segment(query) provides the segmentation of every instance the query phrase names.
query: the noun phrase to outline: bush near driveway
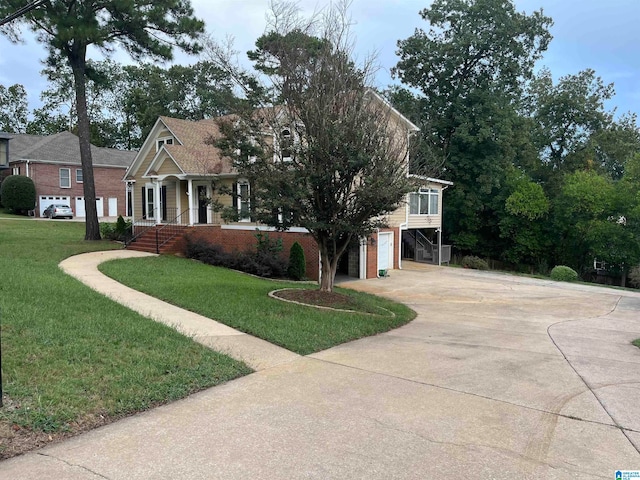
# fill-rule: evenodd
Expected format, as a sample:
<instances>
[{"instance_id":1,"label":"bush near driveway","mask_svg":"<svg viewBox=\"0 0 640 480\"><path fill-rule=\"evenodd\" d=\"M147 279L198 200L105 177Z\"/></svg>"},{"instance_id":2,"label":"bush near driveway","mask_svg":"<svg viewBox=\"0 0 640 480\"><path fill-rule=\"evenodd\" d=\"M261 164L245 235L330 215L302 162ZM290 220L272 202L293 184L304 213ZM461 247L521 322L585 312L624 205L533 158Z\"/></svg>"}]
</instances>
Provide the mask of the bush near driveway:
<instances>
[{"instance_id":1,"label":"bush near driveway","mask_svg":"<svg viewBox=\"0 0 640 480\"><path fill-rule=\"evenodd\" d=\"M17 214L25 214L30 210L35 209L36 203L36 192L35 185L32 179L26 176L12 175L3 180L0 186L0 198L3 206Z\"/></svg>"},{"instance_id":2,"label":"bush near driveway","mask_svg":"<svg viewBox=\"0 0 640 480\"><path fill-rule=\"evenodd\" d=\"M578 275L576 271L569 267L560 265L561 266L555 266L552 270L550 274L551 279L558 281L562 281L571 282L578 280Z\"/></svg>"}]
</instances>

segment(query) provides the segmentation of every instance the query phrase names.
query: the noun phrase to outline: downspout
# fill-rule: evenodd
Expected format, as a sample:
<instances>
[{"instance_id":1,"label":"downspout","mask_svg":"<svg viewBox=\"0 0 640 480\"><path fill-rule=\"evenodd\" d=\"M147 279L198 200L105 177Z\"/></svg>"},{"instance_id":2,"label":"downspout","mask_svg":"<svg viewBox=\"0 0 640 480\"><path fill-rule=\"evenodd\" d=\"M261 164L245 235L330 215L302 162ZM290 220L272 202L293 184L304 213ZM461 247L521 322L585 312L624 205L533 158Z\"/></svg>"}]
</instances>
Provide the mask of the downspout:
<instances>
[{"instance_id":1,"label":"downspout","mask_svg":"<svg viewBox=\"0 0 640 480\"><path fill-rule=\"evenodd\" d=\"M29 177L30 177L30 173L29 168L30 160L26 160L26 176Z\"/></svg>"},{"instance_id":2,"label":"downspout","mask_svg":"<svg viewBox=\"0 0 640 480\"><path fill-rule=\"evenodd\" d=\"M359 275L359 279L366 279L367 277L367 238L360 238L360 242Z\"/></svg>"},{"instance_id":3,"label":"downspout","mask_svg":"<svg viewBox=\"0 0 640 480\"><path fill-rule=\"evenodd\" d=\"M401 271L402 267L402 258L401 254L402 246L402 235L403 231L408 230L408 222L406 222L399 225L399 238L400 236L398 243L398 257L399 261L398 262L399 268Z\"/></svg>"},{"instance_id":4,"label":"downspout","mask_svg":"<svg viewBox=\"0 0 640 480\"><path fill-rule=\"evenodd\" d=\"M376 277L378 278L382 278L380 277L379 262L378 256L379 254L379 249L378 245L380 240L379 237L380 230L378 227L376 230L377 238L376 249L377 247L376 263L375 268L376 266Z\"/></svg>"},{"instance_id":5,"label":"downspout","mask_svg":"<svg viewBox=\"0 0 640 480\"><path fill-rule=\"evenodd\" d=\"M442 262L441 261L442 255L441 257L442 251L442 239L443 219L444 191L448 188L447 184L442 186L440 198L441 203L440 208L441 213L440 216L440 227L438 230L438 247L439 251L438 258L438 266L441 266Z\"/></svg>"}]
</instances>

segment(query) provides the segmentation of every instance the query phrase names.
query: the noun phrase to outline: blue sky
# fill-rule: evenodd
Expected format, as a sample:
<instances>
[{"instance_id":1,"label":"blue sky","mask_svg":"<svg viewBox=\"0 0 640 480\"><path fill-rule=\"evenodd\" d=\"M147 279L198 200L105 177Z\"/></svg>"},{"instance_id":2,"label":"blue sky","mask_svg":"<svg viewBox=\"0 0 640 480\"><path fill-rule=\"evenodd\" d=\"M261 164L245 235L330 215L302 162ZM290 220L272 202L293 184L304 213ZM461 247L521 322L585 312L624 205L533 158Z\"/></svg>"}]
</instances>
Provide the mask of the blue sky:
<instances>
[{"instance_id":1,"label":"blue sky","mask_svg":"<svg viewBox=\"0 0 640 480\"><path fill-rule=\"evenodd\" d=\"M540 8L555 20L551 32L554 38L540 66L549 66L555 78L591 67L606 82L615 84L616 96L607 104L609 108L616 107L619 114L629 111L640 114L640 57L637 53L640 42L640 2L634 0L516 0L516 9L529 13ZM377 52L381 68L375 80L382 88L392 82L389 71L397 61L395 54L397 40L407 38L418 28L428 29L427 25L417 13L429 4L429 0L353 0L351 11L355 24L353 30L356 37L356 53L361 58L372 52ZM255 39L263 33L268 2L264 0L192 0L197 15L206 22L208 31L218 38L232 36L237 50L245 52L253 46ZM25 44L13 45L0 36L0 83L6 86L16 83L24 84L32 105L37 104L40 91L47 86L39 74L45 54L44 49L35 42L25 30ZM309 12L326 2L307 0L300 0L301 7ZM124 53L116 53L115 60L131 63ZM187 63L195 59L177 55L176 62Z\"/></svg>"}]
</instances>

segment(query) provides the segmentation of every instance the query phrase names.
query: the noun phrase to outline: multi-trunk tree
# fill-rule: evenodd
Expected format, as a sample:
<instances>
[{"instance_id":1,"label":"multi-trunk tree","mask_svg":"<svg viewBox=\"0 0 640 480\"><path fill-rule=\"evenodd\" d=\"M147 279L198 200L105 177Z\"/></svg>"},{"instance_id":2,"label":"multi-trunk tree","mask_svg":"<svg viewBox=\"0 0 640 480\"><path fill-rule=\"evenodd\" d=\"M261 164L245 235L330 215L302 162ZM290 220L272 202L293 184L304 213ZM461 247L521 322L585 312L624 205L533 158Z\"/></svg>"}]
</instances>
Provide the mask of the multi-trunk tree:
<instances>
[{"instance_id":1,"label":"multi-trunk tree","mask_svg":"<svg viewBox=\"0 0 640 480\"><path fill-rule=\"evenodd\" d=\"M217 143L231 153L239 152L237 164L240 174L251 181L251 199L254 218L280 229L296 226L306 228L317 243L321 260L321 291L332 291L338 261L353 242L368 236L384 225L383 216L399 207L406 194L413 188L407 165L408 133L406 127L395 123L391 110L384 100L369 88L370 65L356 65L351 57L346 20L342 10L331 7L323 18L304 24L291 17L274 25L287 25L288 28L274 30L258 39L255 50L249 54L260 74L269 80L253 98L264 97L265 108L248 111L246 116L232 117L221 123L226 138ZM245 80L250 76L243 74L236 77Z\"/></svg>"}]
</instances>

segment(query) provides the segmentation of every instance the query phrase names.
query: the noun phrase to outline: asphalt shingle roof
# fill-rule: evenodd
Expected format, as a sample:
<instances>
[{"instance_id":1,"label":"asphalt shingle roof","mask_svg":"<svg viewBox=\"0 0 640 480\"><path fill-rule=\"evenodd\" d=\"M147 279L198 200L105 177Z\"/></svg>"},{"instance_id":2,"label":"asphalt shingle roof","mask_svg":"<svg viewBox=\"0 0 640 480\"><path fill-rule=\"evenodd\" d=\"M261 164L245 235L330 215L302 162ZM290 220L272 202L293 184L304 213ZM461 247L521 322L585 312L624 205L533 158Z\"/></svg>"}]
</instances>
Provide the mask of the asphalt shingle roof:
<instances>
[{"instance_id":1,"label":"asphalt shingle roof","mask_svg":"<svg viewBox=\"0 0 640 480\"><path fill-rule=\"evenodd\" d=\"M161 116L161 120L177 138L181 144L164 145L164 147L181 169L187 174L205 175L210 174L227 174L236 173L232 160L221 153L220 149L210 144L210 140L221 136L216 120L208 119L197 121L184 120Z\"/></svg>"},{"instance_id":2,"label":"asphalt shingle roof","mask_svg":"<svg viewBox=\"0 0 640 480\"><path fill-rule=\"evenodd\" d=\"M67 131L52 135L44 136L21 134L10 134L9 151L9 162L23 160L50 162L55 162L81 165L79 144L77 135ZM98 147L91 145L93 166L129 167L137 152L102 147Z\"/></svg>"}]
</instances>

